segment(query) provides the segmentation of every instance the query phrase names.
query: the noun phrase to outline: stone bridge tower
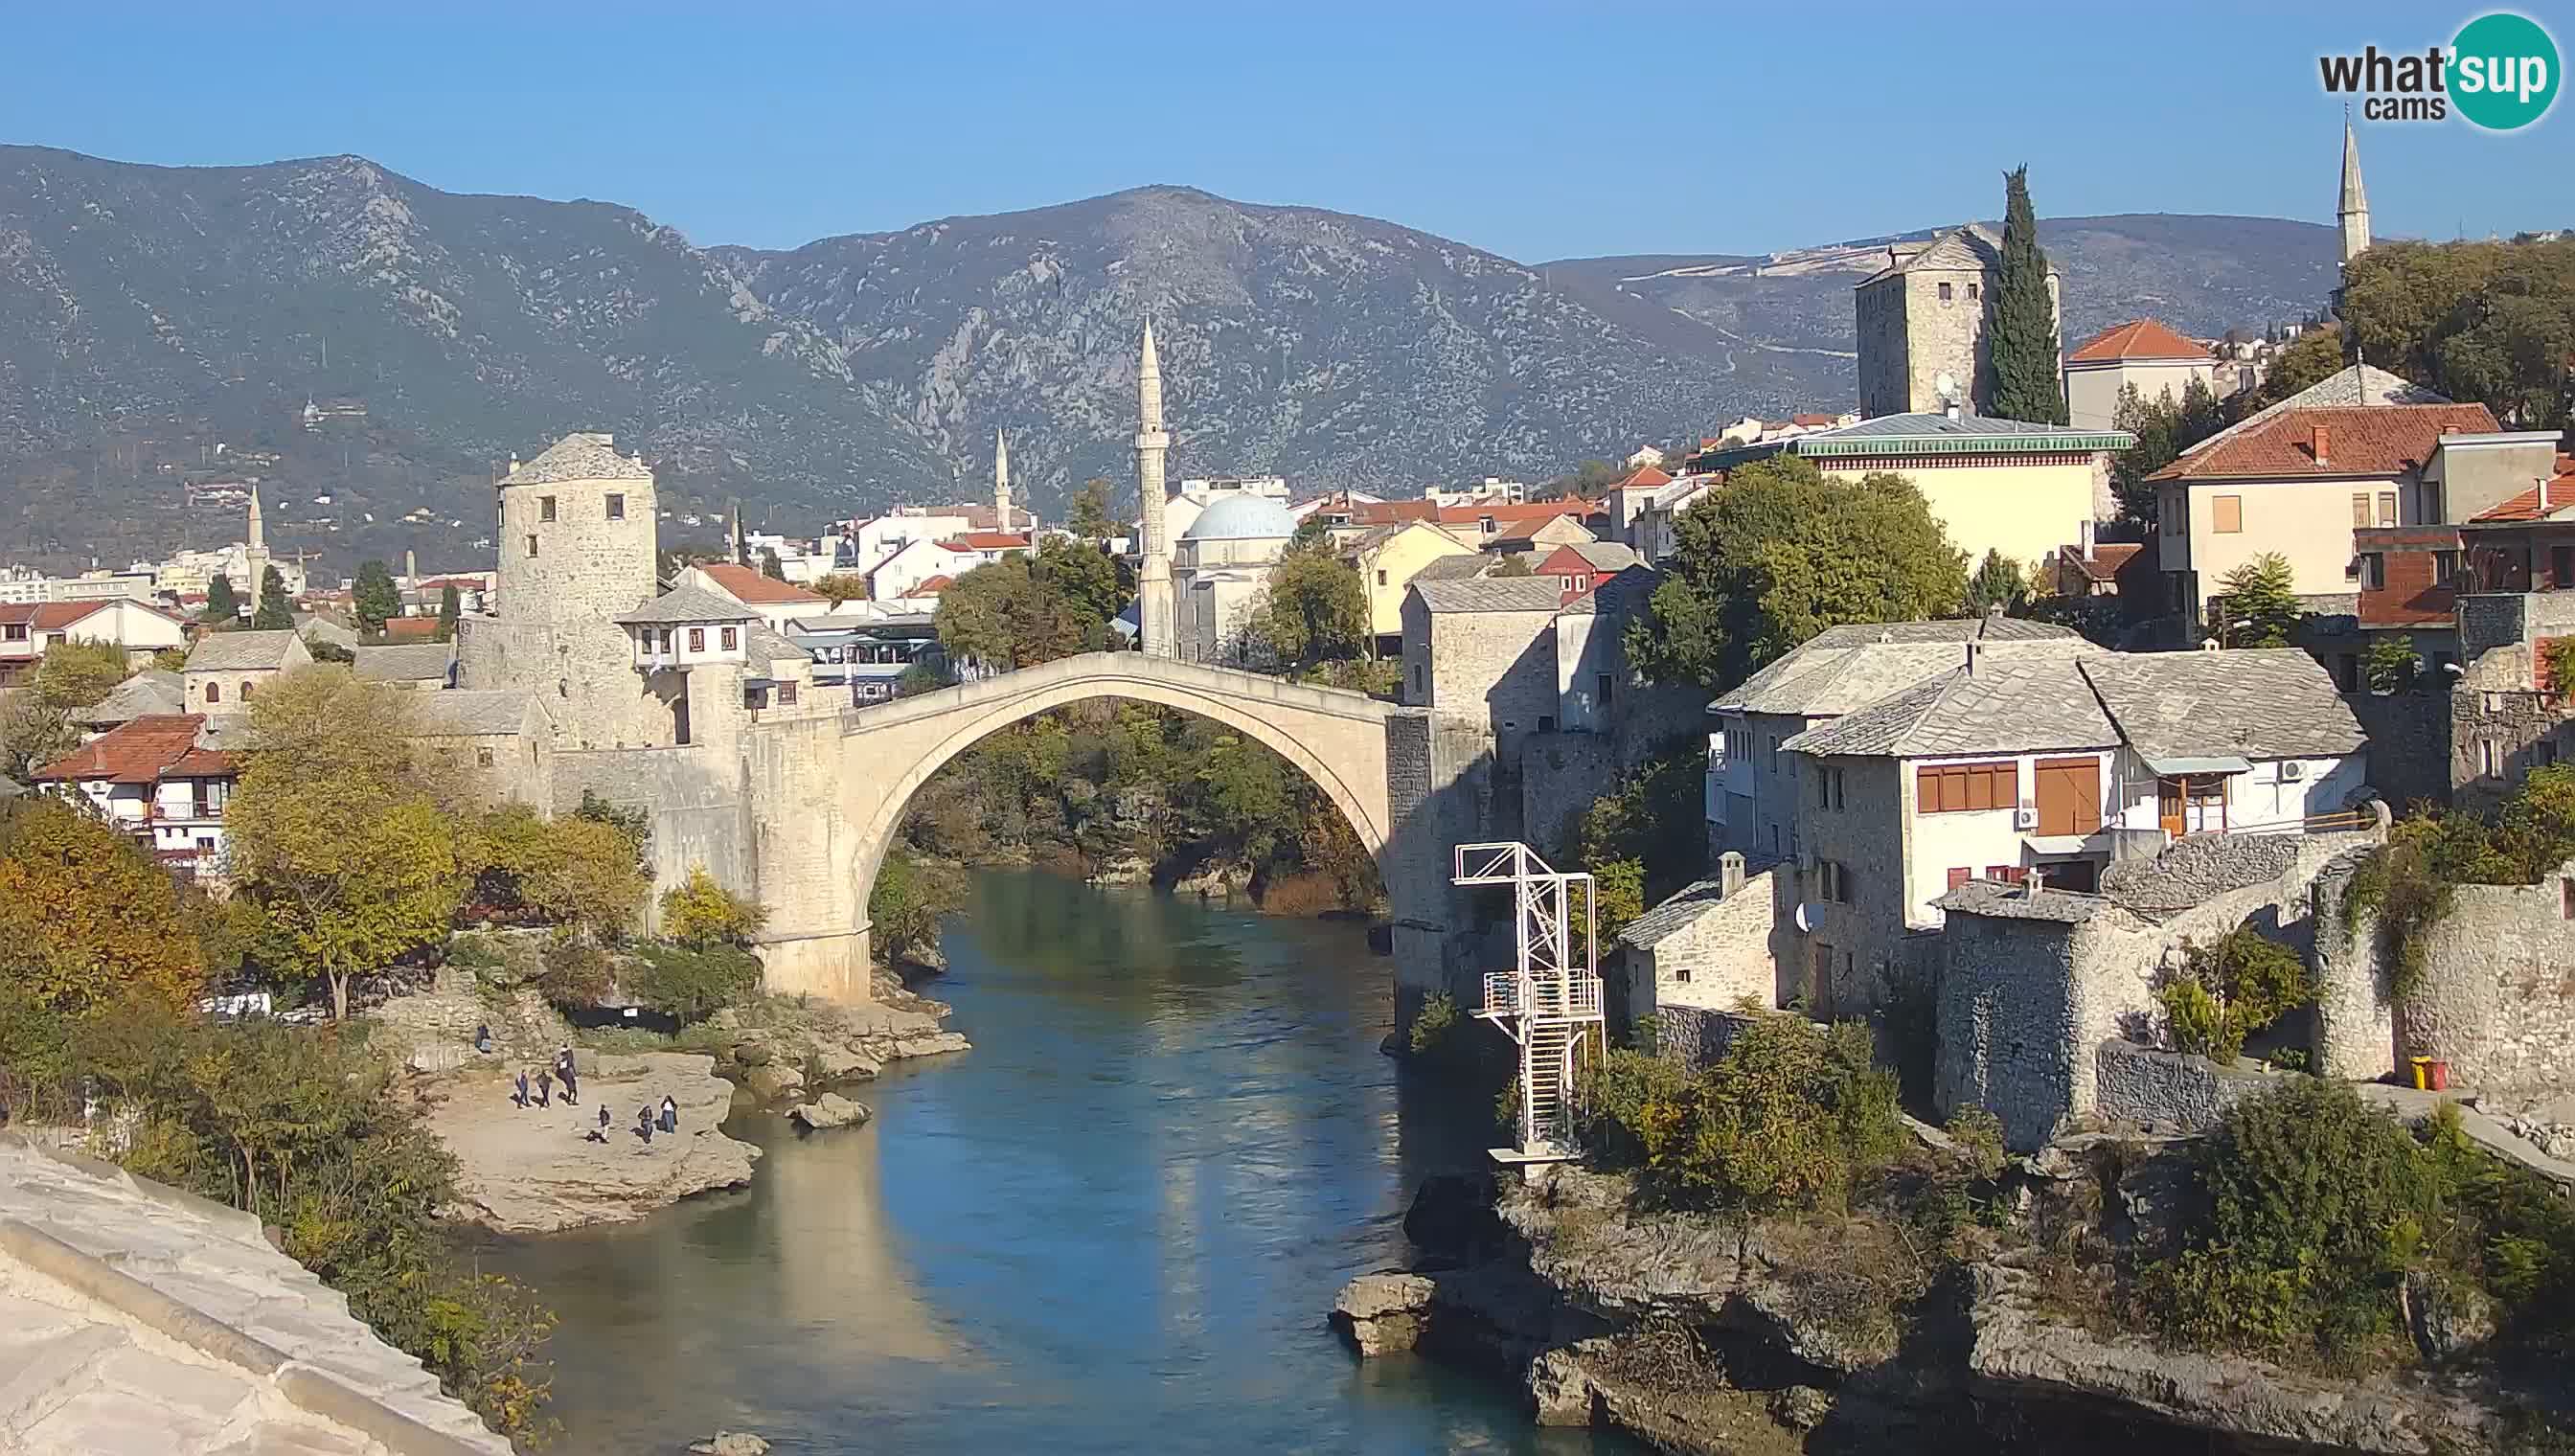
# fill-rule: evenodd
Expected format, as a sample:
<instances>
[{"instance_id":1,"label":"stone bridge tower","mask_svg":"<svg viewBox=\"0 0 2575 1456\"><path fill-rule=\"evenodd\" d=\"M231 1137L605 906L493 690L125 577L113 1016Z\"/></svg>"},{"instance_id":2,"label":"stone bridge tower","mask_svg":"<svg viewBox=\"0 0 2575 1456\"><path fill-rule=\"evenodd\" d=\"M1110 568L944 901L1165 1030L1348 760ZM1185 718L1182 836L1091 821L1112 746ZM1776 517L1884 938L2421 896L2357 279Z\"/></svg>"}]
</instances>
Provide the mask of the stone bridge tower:
<instances>
[{"instance_id":1,"label":"stone bridge tower","mask_svg":"<svg viewBox=\"0 0 2575 1456\"><path fill-rule=\"evenodd\" d=\"M524 464L515 460L497 488L498 615L460 623L459 686L470 689L524 689L538 696L554 723L557 745L572 748L656 747L673 741L672 711L633 670L631 645L616 620L653 596L657 590L658 506L653 474L640 459L619 454L609 433L575 433Z\"/></svg>"}]
</instances>

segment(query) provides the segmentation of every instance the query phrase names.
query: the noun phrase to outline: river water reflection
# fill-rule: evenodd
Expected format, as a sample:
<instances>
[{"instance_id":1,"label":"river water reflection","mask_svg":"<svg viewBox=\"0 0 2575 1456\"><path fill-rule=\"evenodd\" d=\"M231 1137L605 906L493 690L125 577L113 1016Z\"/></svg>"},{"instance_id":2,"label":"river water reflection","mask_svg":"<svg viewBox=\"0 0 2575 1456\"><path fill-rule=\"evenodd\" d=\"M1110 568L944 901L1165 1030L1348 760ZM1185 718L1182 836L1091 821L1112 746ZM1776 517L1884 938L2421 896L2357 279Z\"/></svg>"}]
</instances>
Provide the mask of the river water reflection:
<instances>
[{"instance_id":1,"label":"river water reflection","mask_svg":"<svg viewBox=\"0 0 2575 1456\"><path fill-rule=\"evenodd\" d=\"M768 1115L741 1116L732 1130L768 1149L752 1189L687 1203L638 1225L551 1237L494 1250L486 1264L528 1279L559 1312L557 1411L575 1456L669 1451L721 1427L762 1432L784 1452L1629 1452L1635 1447L1580 1432L1536 1432L1509 1393L1408 1357L1359 1364L1323 1323L1346 1277L1402 1260L1401 1209L1423 1174L1479 1162L1488 1138L1477 1100L1398 1084L1378 1045L1391 1025L1391 969L1353 924L1277 920L1026 871L979 874L969 914L950 923L951 973L937 985L974 1052L899 1066L857 1093L878 1112L868 1127L801 1139Z\"/></svg>"}]
</instances>

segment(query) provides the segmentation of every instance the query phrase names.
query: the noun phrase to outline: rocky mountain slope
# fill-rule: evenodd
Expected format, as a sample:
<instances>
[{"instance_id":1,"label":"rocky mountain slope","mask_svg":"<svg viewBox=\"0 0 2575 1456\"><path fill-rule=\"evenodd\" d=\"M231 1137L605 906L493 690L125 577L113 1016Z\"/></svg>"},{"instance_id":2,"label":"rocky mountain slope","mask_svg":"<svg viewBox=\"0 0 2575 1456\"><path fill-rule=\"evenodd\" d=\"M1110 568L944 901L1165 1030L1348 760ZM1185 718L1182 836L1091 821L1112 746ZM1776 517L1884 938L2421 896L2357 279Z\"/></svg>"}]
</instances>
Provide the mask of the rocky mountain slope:
<instances>
[{"instance_id":1,"label":"rocky mountain slope","mask_svg":"<svg viewBox=\"0 0 2575 1456\"><path fill-rule=\"evenodd\" d=\"M1581 458L1687 436L1740 414L1829 406L1850 394L1850 287L1868 268L1865 248L1821 249L1769 259L1592 259L1532 267L1392 224L1306 208L1243 205L1183 187L1151 187L1056 207L820 241L787 253L705 247L616 204L446 194L351 156L212 170L143 167L46 149L0 147L0 556L122 558L224 530L181 506L186 476L251 469L268 475L273 536L333 560L412 547L470 559L488 528L490 465L574 428L614 430L661 469L667 503L699 511L737 494L785 528L983 480L994 427L1013 431L1016 474L1046 504L1091 475L1128 479L1134 337L1149 314L1163 337L1177 475L1278 472L1304 487L1407 488L1492 474L1544 477ZM2068 220L2051 231L2077 331L2146 310L2201 331L2303 312L2330 286L2330 231L2268 220L2149 217ZM306 399L355 401L366 413L303 428Z\"/></svg>"}]
</instances>

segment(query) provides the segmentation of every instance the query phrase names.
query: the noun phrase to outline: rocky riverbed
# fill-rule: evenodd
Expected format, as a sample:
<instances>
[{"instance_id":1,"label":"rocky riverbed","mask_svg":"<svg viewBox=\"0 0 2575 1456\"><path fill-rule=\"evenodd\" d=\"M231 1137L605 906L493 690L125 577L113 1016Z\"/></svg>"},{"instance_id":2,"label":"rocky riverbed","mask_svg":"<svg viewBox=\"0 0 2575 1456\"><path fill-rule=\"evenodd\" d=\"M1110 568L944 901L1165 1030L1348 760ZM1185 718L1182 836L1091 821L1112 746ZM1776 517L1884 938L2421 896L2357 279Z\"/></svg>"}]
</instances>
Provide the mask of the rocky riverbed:
<instances>
[{"instance_id":1,"label":"rocky riverbed","mask_svg":"<svg viewBox=\"0 0 2575 1456\"><path fill-rule=\"evenodd\" d=\"M718 1130L731 1109L735 1088L716 1074L714 1057L690 1053L582 1054L581 1101L567 1104L558 1087L545 1106L516 1106L511 1078L502 1067L453 1073L418 1089L429 1110L429 1125L460 1162L457 1216L503 1232L536 1233L636 1219L691 1195L747 1183L760 1150ZM666 1094L677 1103L679 1132L644 1140L636 1131L638 1109L657 1108ZM596 1118L604 1106L612 1121L603 1131Z\"/></svg>"},{"instance_id":2,"label":"rocky riverbed","mask_svg":"<svg viewBox=\"0 0 2575 1456\"><path fill-rule=\"evenodd\" d=\"M1926 1258L1907 1229L1867 1219L1734 1221L1637 1209L1627 1180L1564 1165L1492 1180L1435 1180L1425 1185L1404 1227L1422 1256L1414 1268L1361 1276L1343 1291L1331 1316L1365 1357L1413 1348L1523 1387L1538 1423L1616 1427L1676 1453L1998 1449L2110 1451L2348 1451L2394 1456L2497 1449L2506 1424L2475 1379L2391 1372L2342 1380L2241 1359L2170 1352L2103 1315L2087 1319L2026 1243L2007 1240L1961 1264ZM2125 1220L2154 1213L2156 1181L2131 1173L2085 1190ZM2025 1209L2072 1196L2086 1173L2078 1156L2038 1170Z\"/></svg>"}]
</instances>

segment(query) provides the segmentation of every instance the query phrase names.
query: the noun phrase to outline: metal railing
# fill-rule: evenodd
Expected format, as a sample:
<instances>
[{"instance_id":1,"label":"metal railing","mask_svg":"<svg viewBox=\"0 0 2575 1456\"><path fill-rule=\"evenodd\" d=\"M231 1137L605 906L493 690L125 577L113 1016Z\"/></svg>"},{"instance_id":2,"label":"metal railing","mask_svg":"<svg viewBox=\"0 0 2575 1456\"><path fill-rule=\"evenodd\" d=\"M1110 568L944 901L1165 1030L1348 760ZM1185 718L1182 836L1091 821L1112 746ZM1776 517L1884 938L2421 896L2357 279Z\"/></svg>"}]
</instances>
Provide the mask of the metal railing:
<instances>
[{"instance_id":1,"label":"metal railing","mask_svg":"<svg viewBox=\"0 0 2575 1456\"><path fill-rule=\"evenodd\" d=\"M1482 1011L1490 1014L1523 1015L1542 1018L1590 1019L1603 1013L1601 977L1577 974L1567 977L1523 977L1513 970L1484 974Z\"/></svg>"}]
</instances>

